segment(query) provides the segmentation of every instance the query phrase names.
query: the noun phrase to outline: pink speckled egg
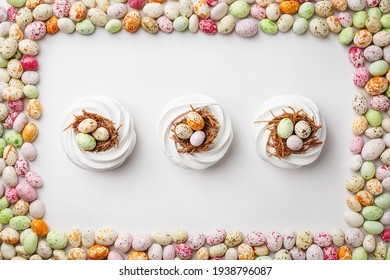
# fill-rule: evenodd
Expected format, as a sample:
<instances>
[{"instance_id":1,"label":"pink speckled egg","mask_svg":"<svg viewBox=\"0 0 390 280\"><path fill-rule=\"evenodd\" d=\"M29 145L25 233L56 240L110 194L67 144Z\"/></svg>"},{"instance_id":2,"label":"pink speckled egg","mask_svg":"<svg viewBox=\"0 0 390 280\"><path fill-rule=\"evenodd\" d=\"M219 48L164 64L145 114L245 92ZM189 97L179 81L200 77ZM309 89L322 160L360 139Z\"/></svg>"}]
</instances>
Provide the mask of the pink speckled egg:
<instances>
[{"instance_id":1,"label":"pink speckled egg","mask_svg":"<svg viewBox=\"0 0 390 280\"><path fill-rule=\"evenodd\" d=\"M35 147L32 143L24 142L21 148L21 153L24 158L29 161L33 161L36 157L37 156L37 152Z\"/></svg>"},{"instance_id":2,"label":"pink speckled egg","mask_svg":"<svg viewBox=\"0 0 390 280\"><path fill-rule=\"evenodd\" d=\"M243 19L238 22L235 27L235 31L239 36L244 37L251 37L255 35L258 31L259 29L259 25L257 20L253 19Z\"/></svg>"},{"instance_id":3,"label":"pink speckled egg","mask_svg":"<svg viewBox=\"0 0 390 280\"><path fill-rule=\"evenodd\" d=\"M266 238L262 232L258 231L250 231L245 237L245 243L251 246L260 246L262 245L266 242Z\"/></svg>"},{"instance_id":4,"label":"pink speckled egg","mask_svg":"<svg viewBox=\"0 0 390 280\"><path fill-rule=\"evenodd\" d=\"M119 250L123 253L125 253L129 251L131 247L132 243L132 237L130 233L120 233L114 244L115 248Z\"/></svg>"},{"instance_id":5,"label":"pink speckled egg","mask_svg":"<svg viewBox=\"0 0 390 280\"><path fill-rule=\"evenodd\" d=\"M39 188L43 186L43 180L41 176L35 172L33 171L28 171L25 176L26 182L31 186L35 188Z\"/></svg>"},{"instance_id":6,"label":"pink speckled egg","mask_svg":"<svg viewBox=\"0 0 390 280\"><path fill-rule=\"evenodd\" d=\"M365 60L364 56L364 52L359 48L355 46L352 47L348 49L348 57L353 66L357 68L364 66L364 60Z\"/></svg>"},{"instance_id":7,"label":"pink speckled egg","mask_svg":"<svg viewBox=\"0 0 390 280\"><path fill-rule=\"evenodd\" d=\"M17 13L18 13L18 9L12 6L8 8L7 13L9 21L14 22L15 22Z\"/></svg>"},{"instance_id":8,"label":"pink speckled egg","mask_svg":"<svg viewBox=\"0 0 390 280\"><path fill-rule=\"evenodd\" d=\"M379 0L366 0L368 6L370 7L374 7L378 6L381 1Z\"/></svg>"},{"instance_id":9,"label":"pink speckled egg","mask_svg":"<svg viewBox=\"0 0 390 280\"><path fill-rule=\"evenodd\" d=\"M114 251L110 251L108 255L107 260L123 260L123 256L119 254L120 253Z\"/></svg>"},{"instance_id":10,"label":"pink speckled egg","mask_svg":"<svg viewBox=\"0 0 390 280\"><path fill-rule=\"evenodd\" d=\"M201 19L199 23L199 29L206 34L212 35L217 33L217 26L214 20L210 19Z\"/></svg>"},{"instance_id":11,"label":"pink speckled egg","mask_svg":"<svg viewBox=\"0 0 390 280\"><path fill-rule=\"evenodd\" d=\"M355 248L361 246L363 242L364 238L364 234L363 233L360 229L356 228L350 228L345 231L345 241L350 245Z\"/></svg>"},{"instance_id":12,"label":"pink speckled egg","mask_svg":"<svg viewBox=\"0 0 390 280\"><path fill-rule=\"evenodd\" d=\"M385 228L381 235L381 238L384 242L389 243L390 243L390 228L386 228L386 230Z\"/></svg>"},{"instance_id":13,"label":"pink speckled egg","mask_svg":"<svg viewBox=\"0 0 390 280\"><path fill-rule=\"evenodd\" d=\"M37 71L38 69L38 63L37 59L33 56L27 55L25 55L21 60L22 67L27 71Z\"/></svg>"},{"instance_id":14,"label":"pink speckled egg","mask_svg":"<svg viewBox=\"0 0 390 280\"><path fill-rule=\"evenodd\" d=\"M389 109L390 105L390 101L388 97L384 95L375 95L377 96L373 96L370 101L370 106L374 109L380 111L386 111Z\"/></svg>"},{"instance_id":15,"label":"pink speckled egg","mask_svg":"<svg viewBox=\"0 0 390 280\"><path fill-rule=\"evenodd\" d=\"M212 231L206 236L207 243L210 245L216 245L221 243L224 242L225 239L227 235L226 230L222 228L217 228Z\"/></svg>"},{"instance_id":16,"label":"pink speckled egg","mask_svg":"<svg viewBox=\"0 0 390 280\"><path fill-rule=\"evenodd\" d=\"M323 250L317 245L313 244L307 249L306 254L306 259L309 260L323 260L324 258Z\"/></svg>"},{"instance_id":17,"label":"pink speckled egg","mask_svg":"<svg viewBox=\"0 0 390 280\"><path fill-rule=\"evenodd\" d=\"M306 258L305 250L304 252L303 250L298 248L299 247L293 247L290 251L291 256L293 260L305 260Z\"/></svg>"},{"instance_id":18,"label":"pink speckled egg","mask_svg":"<svg viewBox=\"0 0 390 280\"><path fill-rule=\"evenodd\" d=\"M53 11L54 15L58 18L63 18L68 16L70 11L71 5L71 4L70 0L55 0L53 7Z\"/></svg>"},{"instance_id":19,"label":"pink speckled egg","mask_svg":"<svg viewBox=\"0 0 390 280\"><path fill-rule=\"evenodd\" d=\"M29 166L28 162L24 159L21 158L17 160L15 164L15 170L18 176L25 177L26 174L29 170Z\"/></svg>"},{"instance_id":20,"label":"pink speckled egg","mask_svg":"<svg viewBox=\"0 0 390 280\"><path fill-rule=\"evenodd\" d=\"M365 59L371 62L376 61L382 58L383 54L383 51L381 47L374 45L372 45L364 49L364 55Z\"/></svg>"},{"instance_id":21,"label":"pink speckled egg","mask_svg":"<svg viewBox=\"0 0 390 280\"><path fill-rule=\"evenodd\" d=\"M165 33L171 33L173 30L173 24L171 20L167 17L166 16L162 16L157 19L157 23L161 31L163 31Z\"/></svg>"},{"instance_id":22,"label":"pink speckled egg","mask_svg":"<svg viewBox=\"0 0 390 280\"><path fill-rule=\"evenodd\" d=\"M206 238L204 234L202 233L193 233L195 234L191 234L188 239L187 244L192 250L197 250L203 246L206 240Z\"/></svg>"},{"instance_id":23,"label":"pink speckled egg","mask_svg":"<svg viewBox=\"0 0 390 280\"><path fill-rule=\"evenodd\" d=\"M273 252L280 250L283 244L283 235L276 231L270 231L266 238L266 244L269 250Z\"/></svg>"},{"instance_id":24,"label":"pink speckled egg","mask_svg":"<svg viewBox=\"0 0 390 280\"><path fill-rule=\"evenodd\" d=\"M16 187L16 191L18 196L25 201L30 202L36 200L37 196L36 190L30 185L26 182L20 182Z\"/></svg>"},{"instance_id":25,"label":"pink speckled egg","mask_svg":"<svg viewBox=\"0 0 390 280\"><path fill-rule=\"evenodd\" d=\"M4 121L3 124L4 128L8 129L12 129L13 125L14 122L18 115L18 112L10 112L7 117Z\"/></svg>"},{"instance_id":26,"label":"pink speckled egg","mask_svg":"<svg viewBox=\"0 0 390 280\"><path fill-rule=\"evenodd\" d=\"M336 248L332 245L324 248L323 249L324 260L337 260L337 252Z\"/></svg>"},{"instance_id":27,"label":"pink speckled egg","mask_svg":"<svg viewBox=\"0 0 390 280\"><path fill-rule=\"evenodd\" d=\"M217 5L218 4L218 0L206 0L206 3L211 7L213 7Z\"/></svg>"},{"instance_id":28,"label":"pink speckled egg","mask_svg":"<svg viewBox=\"0 0 390 280\"><path fill-rule=\"evenodd\" d=\"M25 36L29 39L34 40L38 40L45 36L46 32L46 24L41 21L36 21L26 26L25 31Z\"/></svg>"},{"instance_id":29,"label":"pink speckled egg","mask_svg":"<svg viewBox=\"0 0 390 280\"><path fill-rule=\"evenodd\" d=\"M131 8L136 9L142 9L142 8L145 4L146 1L144 0L128 0L128 3Z\"/></svg>"},{"instance_id":30,"label":"pink speckled egg","mask_svg":"<svg viewBox=\"0 0 390 280\"><path fill-rule=\"evenodd\" d=\"M375 178L381 181L389 177L390 177L390 167L386 165L380 165L382 166L378 166L376 170Z\"/></svg>"},{"instance_id":31,"label":"pink speckled egg","mask_svg":"<svg viewBox=\"0 0 390 280\"><path fill-rule=\"evenodd\" d=\"M360 154L364 145L364 141L362 137L358 136L355 136L351 141L349 147L350 151L354 154Z\"/></svg>"},{"instance_id":32,"label":"pink speckled egg","mask_svg":"<svg viewBox=\"0 0 390 280\"><path fill-rule=\"evenodd\" d=\"M261 20L265 18L266 17L266 13L264 8L259 5L255 4L253 6L252 4L250 11L250 15L254 18L258 20Z\"/></svg>"},{"instance_id":33,"label":"pink speckled egg","mask_svg":"<svg viewBox=\"0 0 390 280\"><path fill-rule=\"evenodd\" d=\"M359 67L355 72L353 76L353 83L357 86L362 88L366 85L370 78L370 74L368 69L367 68L363 66L364 67Z\"/></svg>"},{"instance_id":34,"label":"pink speckled egg","mask_svg":"<svg viewBox=\"0 0 390 280\"><path fill-rule=\"evenodd\" d=\"M331 234L323 232L319 232L314 235L314 243L319 246L322 247L326 247L331 245L333 241Z\"/></svg>"},{"instance_id":35,"label":"pink speckled egg","mask_svg":"<svg viewBox=\"0 0 390 280\"><path fill-rule=\"evenodd\" d=\"M26 85L35 85L39 82L40 78L39 73L35 71L25 71L22 76L21 78L22 82Z\"/></svg>"},{"instance_id":36,"label":"pink speckled egg","mask_svg":"<svg viewBox=\"0 0 390 280\"><path fill-rule=\"evenodd\" d=\"M181 259L190 259L192 256L192 252L191 248L187 245L183 243L176 245L175 250L177 256Z\"/></svg>"},{"instance_id":37,"label":"pink speckled egg","mask_svg":"<svg viewBox=\"0 0 390 280\"><path fill-rule=\"evenodd\" d=\"M17 196L17 192L15 188L10 188L12 187L5 189L5 196L8 202L12 204L17 202L19 199L18 194Z\"/></svg>"},{"instance_id":38,"label":"pink speckled egg","mask_svg":"<svg viewBox=\"0 0 390 280\"><path fill-rule=\"evenodd\" d=\"M19 99L19 100L12 101L8 101L7 104L10 110L13 111L18 112L22 112L24 109L24 105L23 101Z\"/></svg>"},{"instance_id":39,"label":"pink speckled egg","mask_svg":"<svg viewBox=\"0 0 390 280\"><path fill-rule=\"evenodd\" d=\"M172 245L168 245L163 248L163 260L173 260L175 257L175 247Z\"/></svg>"},{"instance_id":40,"label":"pink speckled egg","mask_svg":"<svg viewBox=\"0 0 390 280\"><path fill-rule=\"evenodd\" d=\"M353 19L350 13L346 12L340 12L338 16L338 18L340 22L343 27L351 27L352 25Z\"/></svg>"}]
</instances>

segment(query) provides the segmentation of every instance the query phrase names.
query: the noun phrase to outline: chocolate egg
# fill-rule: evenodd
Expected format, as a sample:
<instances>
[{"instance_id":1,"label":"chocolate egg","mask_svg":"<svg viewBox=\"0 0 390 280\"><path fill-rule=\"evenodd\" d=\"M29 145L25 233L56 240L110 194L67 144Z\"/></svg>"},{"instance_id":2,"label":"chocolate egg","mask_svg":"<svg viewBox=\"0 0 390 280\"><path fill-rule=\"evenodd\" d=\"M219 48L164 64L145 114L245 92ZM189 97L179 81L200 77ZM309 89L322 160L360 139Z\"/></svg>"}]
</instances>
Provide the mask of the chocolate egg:
<instances>
[{"instance_id":1,"label":"chocolate egg","mask_svg":"<svg viewBox=\"0 0 390 280\"><path fill-rule=\"evenodd\" d=\"M188 113L186 119L187 123L192 130L198 131L202 130L204 127L204 121L201 115L198 113L194 111Z\"/></svg>"}]
</instances>

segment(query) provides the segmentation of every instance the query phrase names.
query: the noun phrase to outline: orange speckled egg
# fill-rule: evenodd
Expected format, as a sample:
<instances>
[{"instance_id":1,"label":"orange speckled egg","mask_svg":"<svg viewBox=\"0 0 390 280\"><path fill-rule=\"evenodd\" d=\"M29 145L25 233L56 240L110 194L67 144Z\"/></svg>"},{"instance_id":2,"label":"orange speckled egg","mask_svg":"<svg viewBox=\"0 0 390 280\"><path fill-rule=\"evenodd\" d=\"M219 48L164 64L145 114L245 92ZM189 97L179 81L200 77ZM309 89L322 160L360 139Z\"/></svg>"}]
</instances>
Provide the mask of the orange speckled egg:
<instances>
[{"instance_id":1,"label":"orange speckled egg","mask_svg":"<svg viewBox=\"0 0 390 280\"><path fill-rule=\"evenodd\" d=\"M354 43L357 47L361 48L365 48L371 44L373 37L371 33L367 29L363 29L356 32L354 39Z\"/></svg>"},{"instance_id":2,"label":"orange speckled egg","mask_svg":"<svg viewBox=\"0 0 390 280\"><path fill-rule=\"evenodd\" d=\"M126 14L125 18L124 16L123 25L125 30L129 32L134 32L140 27L141 21L141 17L139 12L134 10Z\"/></svg>"},{"instance_id":3,"label":"orange speckled egg","mask_svg":"<svg viewBox=\"0 0 390 280\"><path fill-rule=\"evenodd\" d=\"M253 260L255 256L255 254L253 248L249 245L245 244L241 244L237 249L238 255L239 260Z\"/></svg>"},{"instance_id":4,"label":"orange speckled egg","mask_svg":"<svg viewBox=\"0 0 390 280\"><path fill-rule=\"evenodd\" d=\"M27 104L27 112L29 116L33 119L39 119L41 116L42 111L41 108L40 102L36 99L30 99Z\"/></svg>"},{"instance_id":5,"label":"orange speckled egg","mask_svg":"<svg viewBox=\"0 0 390 280\"><path fill-rule=\"evenodd\" d=\"M195 3L193 8L196 15L200 17L201 19L205 19L209 18L210 14L210 9L207 3L203 0L200 0Z\"/></svg>"},{"instance_id":6,"label":"orange speckled egg","mask_svg":"<svg viewBox=\"0 0 390 280\"><path fill-rule=\"evenodd\" d=\"M342 12L346 11L347 7L347 0L332 0L332 4L335 9L341 12Z\"/></svg>"},{"instance_id":7,"label":"orange speckled egg","mask_svg":"<svg viewBox=\"0 0 390 280\"><path fill-rule=\"evenodd\" d=\"M388 89L389 83L384 77L374 77L369 80L365 87L366 92L371 95L378 95L383 93Z\"/></svg>"},{"instance_id":8,"label":"orange speckled egg","mask_svg":"<svg viewBox=\"0 0 390 280\"><path fill-rule=\"evenodd\" d=\"M40 219L36 219L38 220L33 220L30 225L32 230L40 237L46 237L48 233L49 229L48 226L45 221L44 221Z\"/></svg>"},{"instance_id":9,"label":"orange speckled egg","mask_svg":"<svg viewBox=\"0 0 390 280\"><path fill-rule=\"evenodd\" d=\"M381 183L378 179L374 178L375 179L369 179L371 180L367 181L367 189L369 193L376 196L382 193L383 191L383 187Z\"/></svg>"},{"instance_id":10,"label":"orange speckled egg","mask_svg":"<svg viewBox=\"0 0 390 280\"><path fill-rule=\"evenodd\" d=\"M145 252L134 251L130 253L127 259L130 260L148 260L148 256L146 252Z\"/></svg>"},{"instance_id":11,"label":"orange speckled egg","mask_svg":"<svg viewBox=\"0 0 390 280\"><path fill-rule=\"evenodd\" d=\"M279 4L279 7L282 13L287 14L293 14L297 13L298 9L299 9L300 5L298 2L294 1L284 1Z\"/></svg>"},{"instance_id":12,"label":"orange speckled egg","mask_svg":"<svg viewBox=\"0 0 390 280\"><path fill-rule=\"evenodd\" d=\"M77 22L81 21L81 20L85 19L87 11L87 9L84 3L80 2L75 2L71 7L70 11L69 12L69 18L74 21Z\"/></svg>"},{"instance_id":13,"label":"orange speckled egg","mask_svg":"<svg viewBox=\"0 0 390 280\"><path fill-rule=\"evenodd\" d=\"M209 258L209 252L207 248L205 247L200 248L197 252L197 259L200 260L208 260Z\"/></svg>"},{"instance_id":14,"label":"orange speckled egg","mask_svg":"<svg viewBox=\"0 0 390 280\"><path fill-rule=\"evenodd\" d=\"M52 35L53 34L57 33L58 29L59 31L58 24L58 18L54 16L52 16L46 23L46 27L47 33Z\"/></svg>"},{"instance_id":15,"label":"orange speckled egg","mask_svg":"<svg viewBox=\"0 0 390 280\"><path fill-rule=\"evenodd\" d=\"M87 253L81 248L74 248L69 251L69 258L72 260L86 260L87 256Z\"/></svg>"},{"instance_id":16,"label":"orange speckled egg","mask_svg":"<svg viewBox=\"0 0 390 280\"><path fill-rule=\"evenodd\" d=\"M44 0L27 0L26 5L26 7L30 9L31 10L35 9L38 5L43 4Z\"/></svg>"},{"instance_id":17,"label":"orange speckled egg","mask_svg":"<svg viewBox=\"0 0 390 280\"><path fill-rule=\"evenodd\" d=\"M339 260L351 260L352 254L350 249L346 246L341 246L343 247L340 247L338 251L337 256Z\"/></svg>"},{"instance_id":18,"label":"orange speckled egg","mask_svg":"<svg viewBox=\"0 0 390 280\"><path fill-rule=\"evenodd\" d=\"M38 134L38 127L33 123L27 123L22 132L22 137L25 142L33 142L36 138Z\"/></svg>"},{"instance_id":19,"label":"orange speckled egg","mask_svg":"<svg viewBox=\"0 0 390 280\"><path fill-rule=\"evenodd\" d=\"M199 131L203 129L205 124L203 119L201 115L198 113L194 111L187 113L186 120L189 127L190 125L190 128L196 131Z\"/></svg>"},{"instance_id":20,"label":"orange speckled egg","mask_svg":"<svg viewBox=\"0 0 390 280\"><path fill-rule=\"evenodd\" d=\"M22 39L23 40L24 37L22 29L17 24L13 24L9 29L9 37L12 38L16 39L19 43Z\"/></svg>"},{"instance_id":21,"label":"orange speckled egg","mask_svg":"<svg viewBox=\"0 0 390 280\"><path fill-rule=\"evenodd\" d=\"M73 228L69 230L68 235L69 244L73 247L76 248L76 247L80 247L82 242L82 234L79 228Z\"/></svg>"},{"instance_id":22,"label":"orange speckled egg","mask_svg":"<svg viewBox=\"0 0 390 280\"><path fill-rule=\"evenodd\" d=\"M374 197L369 192L364 190L365 191L359 191L356 195L357 198L361 205L362 204L363 206L367 206L372 205L373 201L374 203Z\"/></svg>"},{"instance_id":23,"label":"orange speckled egg","mask_svg":"<svg viewBox=\"0 0 390 280\"><path fill-rule=\"evenodd\" d=\"M92 260L102 260L107 258L109 251L109 250L106 246L100 245L93 245L93 246L89 248L87 254L88 254L88 258Z\"/></svg>"}]
</instances>

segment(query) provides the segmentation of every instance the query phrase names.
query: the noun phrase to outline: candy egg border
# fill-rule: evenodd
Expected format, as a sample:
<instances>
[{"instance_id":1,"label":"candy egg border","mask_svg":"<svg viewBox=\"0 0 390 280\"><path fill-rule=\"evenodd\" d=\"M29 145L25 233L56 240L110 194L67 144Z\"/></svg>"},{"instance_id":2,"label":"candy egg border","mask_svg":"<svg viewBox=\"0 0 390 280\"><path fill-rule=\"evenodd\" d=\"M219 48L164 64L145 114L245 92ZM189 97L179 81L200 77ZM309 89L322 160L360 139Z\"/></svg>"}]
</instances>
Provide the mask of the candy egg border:
<instances>
[{"instance_id":1,"label":"candy egg border","mask_svg":"<svg viewBox=\"0 0 390 280\"><path fill-rule=\"evenodd\" d=\"M69 0L6 0L9 7L0 7L0 32L8 39L7 44L0 45L0 55L20 60L27 55L36 56L39 52L37 41L45 36L61 32L89 35L95 31L96 26L105 28L107 32L115 33L123 29L131 34L140 29L152 34L159 32L201 32L217 36L233 32L242 37L251 37L263 32L261 37L291 30L297 34L304 34L307 30L319 38L326 38L331 33L337 33L339 42L346 46L354 45L349 48L348 57L356 68L353 82L366 97L353 100L353 108L359 115L354 119L353 126L355 136L350 148L353 153L360 154L365 140L360 137L370 125L378 126L378 113L372 109L387 110L390 105L388 98L378 96L390 96L388 64L390 60L390 0L336 0L319 2L268 0L248 0L244 1L224 0L181 0L177 3L164 0L116 0L112 3L108 0L86 0L74 3ZM375 175L375 165L365 164L362 176L357 173L347 180L346 187L351 193L347 201L351 211L346 213L345 218L351 228L343 230L336 228L326 232L313 233L306 231L297 233L272 231L266 234L259 231L252 231L245 234L240 231L227 232L224 228L213 229L206 234L200 233L188 234L183 228L172 232L157 230L151 234L133 235L129 233L119 233L111 228L103 228L95 231L73 228L66 232L49 228L43 218L42 206L35 202L35 209L31 209L31 204L20 202L16 211L14 204L20 197L35 201L36 188L41 186L39 174L36 181L24 182L24 172L30 168L23 159L17 168L21 181L20 185L7 188L4 195L0 192L2 201L0 215L5 221L0 227L0 259L68 259L75 260L94 259L127 259L131 260L164 259L237 259L241 260L268 259L346 260L351 259L390 259L390 250L387 245L390 241L389 210L382 216L381 222L364 220L377 217L378 207L369 215L360 213L362 208L376 205L389 209L389 185L384 191L380 181L376 182L378 188L365 188L366 181ZM38 72L21 70L17 61L9 65L7 60L1 59L2 69L15 76L8 91L1 89L4 99L22 100L25 96L19 92L25 87L23 83L35 85L39 82ZM34 121L39 119L41 111L39 101L30 101L27 105L27 115ZM373 62L368 68L364 67L365 58L382 62ZM34 141L27 133L22 133L24 140ZM0 79L7 79L7 74L2 70ZM11 103L13 108L21 102ZM10 115L8 125L14 121ZM353 168L359 172L359 164ZM369 106L371 112L365 115ZM21 215L12 217L14 212ZM365 99L370 96L371 102Z\"/></svg>"}]
</instances>

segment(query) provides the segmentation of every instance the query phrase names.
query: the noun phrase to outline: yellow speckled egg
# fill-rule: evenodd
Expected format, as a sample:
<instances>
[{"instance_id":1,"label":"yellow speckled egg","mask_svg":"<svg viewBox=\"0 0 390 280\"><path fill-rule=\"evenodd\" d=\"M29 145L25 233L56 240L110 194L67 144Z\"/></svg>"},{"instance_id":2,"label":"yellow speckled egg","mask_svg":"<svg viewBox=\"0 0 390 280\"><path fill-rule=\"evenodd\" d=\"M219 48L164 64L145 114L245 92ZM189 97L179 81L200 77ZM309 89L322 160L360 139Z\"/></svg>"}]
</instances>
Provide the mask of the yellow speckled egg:
<instances>
[{"instance_id":1,"label":"yellow speckled egg","mask_svg":"<svg viewBox=\"0 0 390 280\"><path fill-rule=\"evenodd\" d=\"M41 108L40 102L36 99L30 99L27 104L27 112L29 116L33 119L39 119L41 116L42 111Z\"/></svg>"},{"instance_id":2,"label":"yellow speckled egg","mask_svg":"<svg viewBox=\"0 0 390 280\"><path fill-rule=\"evenodd\" d=\"M198 113L194 111L188 113L186 119L187 123L193 130L198 131L202 130L204 127L204 121L201 115Z\"/></svg>"},{"instance_id":3,"label":"yellow speckled egg","mask_svg":"<svg viewBox=\"0 0 390 280\"><path fill-rule=\"evenodd\" d=\"M33 123L27 123L22 132L22 137L25 142L33 142L36 138L38 134L38 127Z\"/></svg>"},{"instance_id":4,"label":"yellow speckled egg","mask_svg":"<svg viewBox=\"0 0 390 280\"><path fill-rule=\"evenodd\" d=\"M200 248L197 252L197 259L200 260L208 260L209 258L209 252L207 248L205 247Z\"/></svg>"},{"instance_id":5,"label":"yellow speckled egg","mask_svg":"<svg viewBox=\"0 0 390 280\"><path fill-rule=\"evenodd\" d=\"M363 116L360 115L355 117L352 124L352 128L355 135L359 135L363 134L368 127L368 123L367 119Z\"/></svg>"},{"instance_id":6,"label":"yellow speckled egg","mask_svg":"<svg viewBox=\"0 0 390 280\"><path fill-rule=\"evenodd\" d=\"M130 253L128 257L128 260L148 260L148 256L146 252L145 252L134 251Z\"/></svg>"},{"instance_id":7,"label":"yellow speckled egg","mask_svg":"<svg viewBox=\"0 0 390 280\"><path fill-rule=\"evenodd\" d=\"M69 251L69 258L72 260L86 260L87 255L85 251L81 248L74 248Z\"/></svg>"}]
</instances>

